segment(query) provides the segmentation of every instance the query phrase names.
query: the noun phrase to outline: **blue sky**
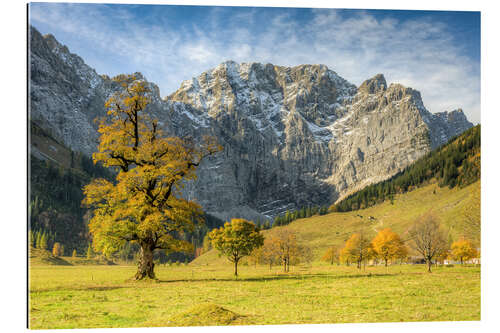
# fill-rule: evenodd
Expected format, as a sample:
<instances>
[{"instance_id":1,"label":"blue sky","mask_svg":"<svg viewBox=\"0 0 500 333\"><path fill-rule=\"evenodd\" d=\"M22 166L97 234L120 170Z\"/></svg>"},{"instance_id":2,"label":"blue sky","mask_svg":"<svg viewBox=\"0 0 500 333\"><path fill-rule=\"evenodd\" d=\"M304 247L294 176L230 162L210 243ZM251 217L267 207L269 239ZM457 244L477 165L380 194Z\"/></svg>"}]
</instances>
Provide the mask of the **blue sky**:
<instances>
[{"instance_id":1,"label":"blue sky","mask_svg":"<svg viewBox=\"0 0 500 333\"><path fill-rule=\"evenodd\" d=\"M480 123L480 12L359 10L314 9L300 8L216 7L153 5L122 5L46 3L33 3L30 7L30 23L43 33L51 33L72 52L78 54L99 73L111 75L141 71L149 80L159 84L162 97L176 90L182 81L194 77L226 60L241 62L259 62L290 66L308 63L323 63L349 81L357 85L378 73L383 73L389 83L398 82L421 91L425 106L432 112L462 108L473 123Z\"/></svg>"}]
</instances>

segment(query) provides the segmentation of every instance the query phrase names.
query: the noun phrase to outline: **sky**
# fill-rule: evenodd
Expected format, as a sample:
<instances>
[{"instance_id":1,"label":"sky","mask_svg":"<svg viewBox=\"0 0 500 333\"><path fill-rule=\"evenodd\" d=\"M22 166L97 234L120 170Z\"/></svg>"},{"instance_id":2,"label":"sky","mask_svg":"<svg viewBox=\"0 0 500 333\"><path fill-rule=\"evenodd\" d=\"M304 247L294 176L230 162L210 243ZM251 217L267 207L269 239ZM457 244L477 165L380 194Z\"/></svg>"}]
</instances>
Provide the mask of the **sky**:
<instances>
[{"instance_id":1,"label":"sky","mask_svg":"<svg viewBox=\"0 0 500 333\"><path fill-rule=\"evenodd\" d=\"M225 61L270 63L285 66L294 66L302 64L324 64L350 82L357 85L379 73L384 74L388 83L400 83L420 91L426 108L432 112L450 111L460 107L474 124L480 123L480 12L420 11L296 8L233 7L103 4L31 3L29 14L30 23L43 34L50 33L99 73L111 76L122 73L142 72L148 80L157 84L163 97L177 90L183 80L188 80Z\"/></svg>"}]
</instances>

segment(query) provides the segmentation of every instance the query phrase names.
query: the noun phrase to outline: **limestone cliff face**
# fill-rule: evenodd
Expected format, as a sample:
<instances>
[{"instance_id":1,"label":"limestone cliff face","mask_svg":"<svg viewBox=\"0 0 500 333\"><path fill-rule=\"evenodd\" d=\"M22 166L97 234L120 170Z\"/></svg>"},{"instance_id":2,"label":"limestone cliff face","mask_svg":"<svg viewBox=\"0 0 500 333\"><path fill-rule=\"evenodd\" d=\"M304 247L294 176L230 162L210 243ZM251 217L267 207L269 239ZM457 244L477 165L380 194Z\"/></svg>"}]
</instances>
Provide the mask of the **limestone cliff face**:
<instances>
[{"instance_id":1,"label":"limestone cliff face","mask_svg":"<svg viewBox=\"0 0 500 333\"><path fill-rule=\"evenodd\" d=\"M157 86L150 83L152 102L147 108L172 135L200 138L205 134L214 135L225 150L203 162L198 171L198 180L186 185L185 195L199 201L205 210L224 218L240 216L249 218L272 217L287 210L309 204L327 204L369 184L390 177L432 149L472 126L461 110L434 114L425 109L418 91L396 84L387 85L384 77L380 74L366 81L357 88L323 65L302 65L291 68L257 63L237 63L228 61L190 80L183 82L178 90L162 100ZM117 88L106 76L100 76L76 55L72 54L51 36L42 36L32 27L31 38L30 118L73 149L89 154L95 150L98 137L93 119L104 114L104 102Z\"/></svg>"}]
</instances>

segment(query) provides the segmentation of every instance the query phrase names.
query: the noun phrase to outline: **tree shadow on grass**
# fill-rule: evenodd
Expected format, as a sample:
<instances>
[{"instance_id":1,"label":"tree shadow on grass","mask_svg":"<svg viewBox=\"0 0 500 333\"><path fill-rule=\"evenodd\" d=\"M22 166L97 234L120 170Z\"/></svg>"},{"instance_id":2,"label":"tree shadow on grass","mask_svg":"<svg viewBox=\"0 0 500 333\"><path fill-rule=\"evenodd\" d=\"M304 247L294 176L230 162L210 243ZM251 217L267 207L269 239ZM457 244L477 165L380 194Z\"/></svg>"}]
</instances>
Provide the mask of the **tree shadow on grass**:
<instances>
[{"instance_id":1,"label":"tree shadow on grass","mask_svg":"<svg viewBox=\"0 0 500 333\"><path fill-rule=\"evenodd\" d=\"M71 288L64 286L65 287L46 288L42 288L38 289L30 290L30 293L41 293L59 291L106 291L127 288L126 286L90 286L86 287L82 286L78 286L73 288Z\"/></svg>"},{"instance_id":2,"label":"tree shadow on grass","mask_svg":"<svg viewBox=\"0 0 500 333\"><path fill-rule=\"evenodd\" d=\"M269 276L253 277L245 277L217 278L192 278L182 279L162 280L158 280L158 283L192 282L225 282L223 281L232 282L238 281L241 282L262 282L282 280L296 280L321 279L329 280L334 279L363 278L377 278L381 277L399 275L399 274L378 273L374 274L355 274L337 275L333 275L325 273L317 273L313 274L281 274Z\"/></svg>"},{"instance_id":3,"label":"tree shadow on grass","mask_svg":"<svg viewBox=\"0 0 500 333\"><path fill-rule=\"evenodd\" d=\"M119 289L126 288L123 286L91 286L93 287L88 287L76 289L79 290L98 291L106 291Z\"/></svg>"}]
</instances>

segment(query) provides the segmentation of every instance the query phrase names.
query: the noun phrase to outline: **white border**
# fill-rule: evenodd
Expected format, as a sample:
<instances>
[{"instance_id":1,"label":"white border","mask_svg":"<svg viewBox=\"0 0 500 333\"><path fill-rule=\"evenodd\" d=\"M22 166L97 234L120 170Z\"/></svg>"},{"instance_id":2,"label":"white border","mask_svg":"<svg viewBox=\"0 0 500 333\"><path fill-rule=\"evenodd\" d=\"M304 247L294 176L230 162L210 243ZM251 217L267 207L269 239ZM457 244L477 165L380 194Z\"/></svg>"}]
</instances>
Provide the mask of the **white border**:
<instances>
[{"instance_id":1,"label":"white border","mask_svg":"<svg viewBox=\"0 0 500 333\"><path fill-rule=\"evenodd\" d=\"M498 67L499 55L498 38L500 16L497 5L492 1L435 1L421 0L417 2L386 1L335 1L275 0L269 1L255 0L251 1L233 0L144 1L140 0L124 1L109 0L105 3L167 4L296 7L383 9L452 10L482 11L482 55L481 59L482 73L481 100L482 147L482 183L483 189L482 204L483 208L482 221L483 228L482 245L482 322L405 323L260 326L229 327L122 329L133 332L159 331L180 332L252 332L256 330L285 332L300 330L314 330L320 332L356 332L360 331L391 332L451 331L456 332L491 331L500 326L498 319L499 280L496 254L500 253L497 238L500 234L496 194L499 185L496 168L500 161L500 153L497 145L500 122L500 107L497 102L500 77ZM0 241L2 258L1 329L7 332L25 331L26 317L26 146L26 9L24 0L2 3L2 30L2 77L0 81L2 94L2 119L1 126L2 168L1 207L2 237ZM75 1L74 2L98 3L103 1ZM104 332L104 329L94 329L88 332Z\"/></svg>"}]
</instances>

